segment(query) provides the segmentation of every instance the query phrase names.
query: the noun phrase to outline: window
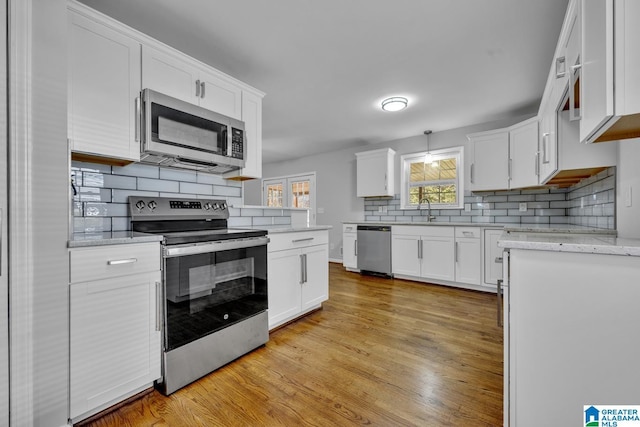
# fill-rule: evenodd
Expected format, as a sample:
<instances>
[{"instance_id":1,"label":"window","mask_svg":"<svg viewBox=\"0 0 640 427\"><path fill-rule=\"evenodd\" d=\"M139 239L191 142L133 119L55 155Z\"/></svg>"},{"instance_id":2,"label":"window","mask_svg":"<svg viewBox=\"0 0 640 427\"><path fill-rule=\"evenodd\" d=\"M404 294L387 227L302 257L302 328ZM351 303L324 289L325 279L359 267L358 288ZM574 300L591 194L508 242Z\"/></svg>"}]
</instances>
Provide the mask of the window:
<instances>
[{"instance_id":1,"label":"window","mask_svg":"<svg viewBox=\"0 0 640 427\"><path fill-rule=\"evenodd\" d=\"M315 189L316 175L314 171L306 174L263 179L262 182L262 190L263 204L269 207L298 208L308 209L308 223L314 226L316 217L315 208Z\"/></svg>"},{"instance_id":2,"label":"window","mask_svg":"<svg viewBox=\"0 0 640 427\"><path fill-rule=\"evenodd\" d=\"M426 204L428 198L432 208L443 209L461 209L463 205L463 190L462 185L464 181L462 176L463 152L463 147L455 147L446 149L431 151L427 157L427 152L408 154L401 157L402 172L401 183L401 209L416 209L422 204Z\"/></svg>"}]
</instances>

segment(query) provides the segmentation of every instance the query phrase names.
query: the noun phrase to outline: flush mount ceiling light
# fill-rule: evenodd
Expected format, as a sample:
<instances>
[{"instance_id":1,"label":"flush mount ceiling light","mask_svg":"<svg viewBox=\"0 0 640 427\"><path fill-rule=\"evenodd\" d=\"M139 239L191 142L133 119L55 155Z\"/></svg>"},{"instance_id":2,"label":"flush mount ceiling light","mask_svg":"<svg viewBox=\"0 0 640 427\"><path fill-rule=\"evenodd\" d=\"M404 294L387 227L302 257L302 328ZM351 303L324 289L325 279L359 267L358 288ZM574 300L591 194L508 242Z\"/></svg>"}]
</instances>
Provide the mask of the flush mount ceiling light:
<instances>
[{"instance_id":1,"label":"flush mount ceiling light","mask_svg":"<svg viewBox=\"0 0 640 427\"><path fill-rule=\"evenodd\" d=\"M405 97L392 97L386 99L382 101L382 109L386 111L398 111L403 109L407 107L408 101Z\"/></svg>"}]
</instances>

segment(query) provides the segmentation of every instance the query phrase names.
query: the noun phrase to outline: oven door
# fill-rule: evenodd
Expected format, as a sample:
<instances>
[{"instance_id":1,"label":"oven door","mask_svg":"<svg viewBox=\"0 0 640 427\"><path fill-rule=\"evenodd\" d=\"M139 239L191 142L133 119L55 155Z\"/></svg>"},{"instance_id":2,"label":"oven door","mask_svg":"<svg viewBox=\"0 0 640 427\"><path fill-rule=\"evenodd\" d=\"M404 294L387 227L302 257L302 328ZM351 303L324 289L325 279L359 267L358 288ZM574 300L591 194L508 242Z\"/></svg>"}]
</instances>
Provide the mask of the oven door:
<instances>
[{"instance_id":1,"label":"oven door","mask_svg":"<svg viewBox=\"0 0 640 427\"><path fill-rule=\"evenodd\" d=\"M227 241L211 242L200 244L169 246L165 248L164 260L165 310L165 352L174 349L266 310L268 306L267 285L267 237L259 237Z\"/></svg>"}]
</instances>

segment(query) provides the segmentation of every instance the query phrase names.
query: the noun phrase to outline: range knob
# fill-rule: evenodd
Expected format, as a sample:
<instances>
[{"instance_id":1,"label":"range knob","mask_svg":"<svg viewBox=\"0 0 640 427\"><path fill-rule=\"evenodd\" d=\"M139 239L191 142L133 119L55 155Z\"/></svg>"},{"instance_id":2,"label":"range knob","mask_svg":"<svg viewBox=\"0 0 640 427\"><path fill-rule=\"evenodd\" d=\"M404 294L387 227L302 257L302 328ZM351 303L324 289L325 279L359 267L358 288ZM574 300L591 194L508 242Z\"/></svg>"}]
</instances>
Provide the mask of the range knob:
<instances>
[{"instance_id":1,"label":"range knob","mask_svg":"<svg viewBox=\"0 0 640 427\"><path fill-rule=\"evenodd\" d=\"M224 201L220 206L221 209L225 210L227 209L227 205Z\"/></svg>"},{"instance_id":2,"label":"range knob","mask_svg":"<svg viewBox=\"0 0 640 427\"><path fill-rule=\"evenodd\" d=\"M209 210L213 207L212 206L210 202L206 202L203 206L203 207L205 210Z\"/></svg>"},{"instance_id":3,"label":"range knob","mask_svg":"<svg viewBox=\"0 0 640 427\"><path fill-rule=\"evenodd\" d=\"M219 210L220 209L220 205L217 203L216 202L213 206L214 211L215 210Z\"/></svg>"},{"instance_id":4,"label":"range knob","mask_svg":"<svg viewBox=\"0 0 640 427\"><path fill-rule=\"evenodd\" d=\"M152 200L152 201L149 202L147 206L148 206L151 211L154 211L157 207L157 202Z\"/></svg>"},{"instance_id":5,"label":"range knob","mask_svg":"<svg viewBox=\"0 0 640 427\"><path fill-rule=\"evenodd\" d=\"M135 205L139 212L143 210L145 206L145 203L141 200L139 200Z\"/></svg>"}]
</instances>

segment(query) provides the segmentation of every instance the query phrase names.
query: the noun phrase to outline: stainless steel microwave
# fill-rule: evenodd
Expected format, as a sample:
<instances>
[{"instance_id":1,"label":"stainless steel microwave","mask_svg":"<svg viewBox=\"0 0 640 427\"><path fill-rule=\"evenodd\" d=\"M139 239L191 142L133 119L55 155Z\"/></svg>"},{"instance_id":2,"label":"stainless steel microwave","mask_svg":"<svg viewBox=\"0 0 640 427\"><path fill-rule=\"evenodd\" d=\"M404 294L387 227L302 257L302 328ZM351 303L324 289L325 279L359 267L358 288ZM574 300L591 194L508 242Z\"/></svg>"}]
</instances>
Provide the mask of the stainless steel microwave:
<instances>
[{"instance_id":1,"label":"stainless steel microwave","mask_svg":"<svg viewBox=\"0 0 640 427\"><path fill-rule=\"evenodd\" d=\"M141 162L165 166L207 171L220 174L245 167L246 138L243 122L149 89L144 89L141 96L142 104L140 109L141 129Z\"/></svg>"}]
</instances>

